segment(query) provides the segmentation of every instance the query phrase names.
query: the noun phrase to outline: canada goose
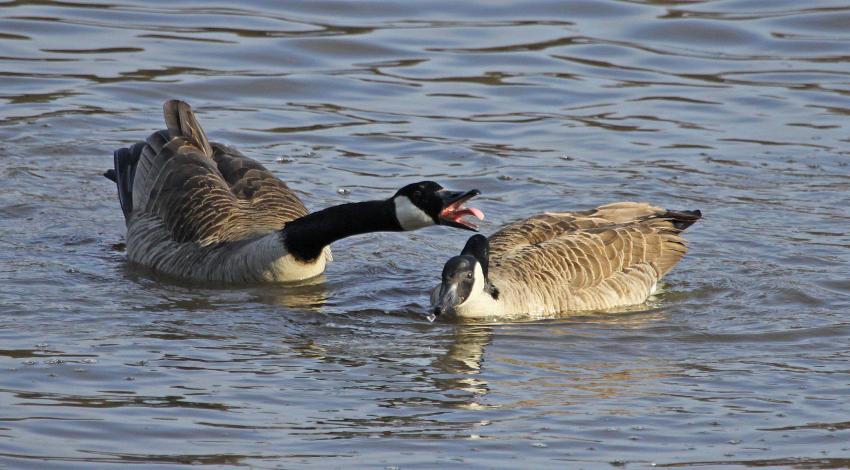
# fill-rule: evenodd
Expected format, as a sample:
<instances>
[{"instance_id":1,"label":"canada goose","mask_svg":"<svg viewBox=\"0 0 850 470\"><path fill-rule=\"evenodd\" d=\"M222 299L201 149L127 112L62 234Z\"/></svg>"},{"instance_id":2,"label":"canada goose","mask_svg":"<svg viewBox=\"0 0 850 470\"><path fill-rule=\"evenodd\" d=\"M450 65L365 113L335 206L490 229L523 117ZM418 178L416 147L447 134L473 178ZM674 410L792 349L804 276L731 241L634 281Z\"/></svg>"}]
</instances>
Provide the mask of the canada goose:
<instances>
[{"instance_id":1,"label":"canada goose","mask_svg":"<svg viewBox=\"0 0 850 470\"><path fill-rule=\"evenodd\" d=\"M330 258L329 244L345 237L369 232L414 230L431 225L443 225L475 231L476 226L462 218L468 215L484 218L478 209L462 207L466 201L479 194L478 190L459 192L445 190L437 183L426 181L403 186L390 199L344 204L309 213L295 193L258 162L225 145L209 142L189 105L173 99L163 104L167 129L153 133L147 140L114 152L114 169L103 174L117 184L120 203L127 225L126 244L129 261L168 275L196 281L239 282L281 282L301 280L321 274Z\"/></svg>"},{"instance_id":2,"label":"canada goose","mask_svg":"<svg viewBox=\"0 0 850 470\"><path fill-rule=\"evenodd\" d=\"M589 211L539 214L503 228L488 239L479 234L469 239L460 255L447 260L442 273L442 283L432 291L432 318L445 312L452 312L460 317L506 317L519 316L542 317L568 312L614 308L643 303L655 290L658 282L688 251L680 233L702 217L700 211L669 211L644 203L622 202L602 206Z\"/></svg>"}]
</instances>

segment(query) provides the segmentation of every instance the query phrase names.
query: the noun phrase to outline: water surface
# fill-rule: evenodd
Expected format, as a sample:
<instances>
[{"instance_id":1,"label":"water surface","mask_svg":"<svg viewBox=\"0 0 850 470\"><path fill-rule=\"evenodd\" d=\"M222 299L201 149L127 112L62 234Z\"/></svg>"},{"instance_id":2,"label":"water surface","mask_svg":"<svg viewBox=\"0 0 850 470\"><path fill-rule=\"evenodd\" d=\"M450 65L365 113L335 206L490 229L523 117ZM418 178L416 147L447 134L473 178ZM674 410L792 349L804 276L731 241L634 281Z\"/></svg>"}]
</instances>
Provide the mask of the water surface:
<instances>
[{"instance_id":1,"label":"water surface","mask_svg":"<svg viewBox=\"0 0 850 470\"><path fill-rule=\"evenodd\" d=\"M850 154L850 8L845 1L728 1L334 2L64 2L24 0L0 3L0 371L0 468L230 467L277 468L470 468L751 467L841 468L850 465L850 348ZM427 323L422 316L444 260L461 249L467 235L438 226L410 234L379 234L340 241L325 277L299 287L271 286L224 289L175 285L128 267L121 249L123 222L113 185L99 175L111 165L112 151L162 127L161 103L176 96L192 103L212 138L235 145L287 181L311 208L386 196L405 183L431 178L453 188L480 188L485 234L512 220L545 210L574 210L618 200L643 200L674 209L701 209L706 218L687 232L692 251L667 278L666 293L637 311L508 324Z\"/></svg>"}]
</instances>

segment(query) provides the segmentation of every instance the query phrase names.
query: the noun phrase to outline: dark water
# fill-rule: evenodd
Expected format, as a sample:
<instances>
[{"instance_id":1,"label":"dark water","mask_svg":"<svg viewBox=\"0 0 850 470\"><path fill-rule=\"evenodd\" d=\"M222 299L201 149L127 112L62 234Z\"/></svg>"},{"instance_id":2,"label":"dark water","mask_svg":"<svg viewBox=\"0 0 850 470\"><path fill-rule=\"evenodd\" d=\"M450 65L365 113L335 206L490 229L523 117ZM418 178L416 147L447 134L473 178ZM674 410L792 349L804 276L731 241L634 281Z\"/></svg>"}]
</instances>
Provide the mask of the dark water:
<instances>
[{"instance_id":1,"label":"dark water","mask_svg":"<svg viewBox=\"0 0 850 470\"><path fill-rule=\"evenodd\" d=\"M840 468L850 466L850 13L847 1L724 1L338 2L177 2L103 2L11 1L0 7L0 468L218 467L289 468L642 468L651 466ZM478 204L488 215L485 233L512 219L546 210L582 209L617 200L644 200L672 208L701 209L707 217L689 231L692 251L667 279L666 293L641 311L512 324L430 324L421 317L444 260L461 248L467 235L442 228L348 239L335 246L335 259L323 279L306 286L205 289L169 284L129 268L120 249L124 228L113 185L99 175L111 164L111 151L162 127L160 105L173 96L193 103L210 135L259 159L300 192L309 208L386 196L405 183L429 178L457 188L478 187L485 193Z\"/></svg>"}]
</instances>

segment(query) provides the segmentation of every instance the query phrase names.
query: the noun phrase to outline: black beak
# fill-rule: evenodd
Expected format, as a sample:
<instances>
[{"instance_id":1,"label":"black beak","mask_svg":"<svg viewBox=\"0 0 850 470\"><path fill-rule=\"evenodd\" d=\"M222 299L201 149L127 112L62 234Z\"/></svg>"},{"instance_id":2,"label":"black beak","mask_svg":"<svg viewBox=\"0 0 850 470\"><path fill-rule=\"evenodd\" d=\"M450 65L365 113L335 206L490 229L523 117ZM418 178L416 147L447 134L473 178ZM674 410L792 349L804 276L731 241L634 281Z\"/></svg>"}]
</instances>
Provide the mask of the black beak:
<instances>
[{"instance_id":1,"label":"black beak","mask_svg":"<svg viewBox=\"0 0 850 470\"><path fill-rule=\"evenodd\" d=\"M431 321L445 312L450 310L461 301L457 297L457 291L455 286L446 287L446 284L441 284L438 296L431 305L431 309L429 317Z\"/></svg>"},{"instance_id":2,"label":"black beak","mask_svg":"<svg viewBox=\"0 0 850 470\"><path fill-rule=\"evenodd\" d=\"M439 224L473 231L477 231L478 227L474 224L462 219L464 215L472 215L479 218L483 218L483 213L477 209L462 207L465 202L482 193L476 189L464 192L460 191L450 191L444 189L436 192L442 203L442 209L437 220Z\"/></svg>"},{"instance_id":3,"label":"black beak","mask_svg":"<svg viewBox=\"0 0 850 470\"><path fill-rule=\"evenodd\" d=\"M481 194L480 190L474 189L466 192L460 191L452 191L444 189L437 191L437 193L443 204L444 209L454 204L459 205L472 198Z\"/></svg>"}]
</instances>

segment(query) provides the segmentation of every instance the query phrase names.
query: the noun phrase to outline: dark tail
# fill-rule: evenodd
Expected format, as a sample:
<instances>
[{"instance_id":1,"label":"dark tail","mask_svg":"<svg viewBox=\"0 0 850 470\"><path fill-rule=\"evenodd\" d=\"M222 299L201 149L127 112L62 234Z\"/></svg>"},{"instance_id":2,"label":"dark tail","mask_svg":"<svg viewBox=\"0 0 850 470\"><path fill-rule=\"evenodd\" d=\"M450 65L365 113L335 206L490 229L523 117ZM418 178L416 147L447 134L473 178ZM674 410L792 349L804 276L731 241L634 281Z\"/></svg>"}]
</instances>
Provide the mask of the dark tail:
<instances>
[{"instance_id":1,"label":"dark tail","mask_svg":"<svg viewBox=\"0 0 850 470\"><path fill-rule=\"evenodd\" d=\"M670 220L676 229L683 231L702 218L702 214L700 210L670 211L669 210L661 216Z\"/></svg>"},{"instance_id":2,"label":"dark tail","mask_svg":"<svg viewBox=\"0 0 850 470\"><path fill-rule=\"evenodd\" d=\"M133 210L132 203L132 187L136 169L142 150L145 146L145 142L139 142L131 147L118 149L114 153L114 169L107 170L103 175L117 184L119 200L123 212L126 219Z\"/></svg>"},{"instance_id":3,"label":"dark tail","mask_svg":"<svg viewBox=\"0 0 850 470\"><path fill-rule=\"evenodd\" d=\"M130 147L118 149L114 153L114 168L106 171L104 176L117 184L120 203L126 219L133 210L132 195L134 178L139 160L146 145L150 147L150 152L156 157L155 161L149 162L147 166L157 167L174 152L162 152L163 148L175 138L180 138L192 145L209 157L213 154L211 146L203 130L189 105L183 101L175 100L168 100L163 107L163 112L168 130L162 130L154 133L144 142L140 142Z\"/></svg>"}]
</instances>

